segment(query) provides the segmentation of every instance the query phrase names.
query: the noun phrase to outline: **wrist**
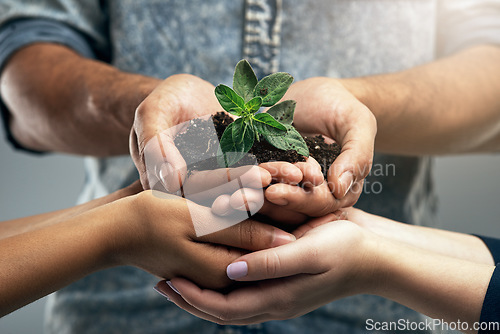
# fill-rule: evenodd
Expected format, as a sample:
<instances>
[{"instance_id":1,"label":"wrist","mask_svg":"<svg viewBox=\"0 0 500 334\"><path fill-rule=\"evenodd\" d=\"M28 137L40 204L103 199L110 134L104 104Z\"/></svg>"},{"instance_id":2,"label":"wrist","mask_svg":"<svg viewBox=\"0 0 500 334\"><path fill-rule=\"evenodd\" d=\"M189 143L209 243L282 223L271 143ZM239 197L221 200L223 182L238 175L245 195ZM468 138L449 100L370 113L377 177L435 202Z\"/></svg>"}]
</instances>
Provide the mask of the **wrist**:
<instances>
[{"instance_id":1,"label":"wrist","mask_svg":"<svg viewBox=\"0 0 500 334\"><path fill-rule=\"evenodd\" d=\"M138 206L138 195L134 195L119 199L100 208L104 211L100 214L105 218L100 230L101 231L103 250L103 257L106 267L110 267L122 265L131 265L130 256L136 252L137 248L137 244L141 237L138 233L141 229L136 225L142 221L140 214L141 210Z\"/></svg>"},{"instance_id":2,"label":"wrist","mask_svg":"<svg viewBox=\"0 0 500 334\"><path fill-rule=\"evenodd\" d=\"M401 111L407 110L410 106L408 105L412 95L412 89L401 77L402 74L394 73L395 74L377 75L364 77L341 79L341 84L362 103L369 108L376 118L380 129L386 126L391 126L392 118Z\"/></svg>"},{"instance_id":3,"label":"wrist","mask_svg":"<svg viewBox=\"0 0 500 334\"><path fill-rule=\"evenodd\" d=\"M150 95L153 90L157 87L161 80L151 77L118 71L115 90L117 93L115 101L116 104L111 111L115 113L115 117L118 123L128 135L133 124L135 116L135 112L137 108L146 97Z\"/></svg>"},{"instance_id":4,"label":"wrist","mask_svg":"<svg viewBox=\"0 0 500 334\"><path fill-rule=\"evenodd\" d=\"M380 292L384 290L388 282L389 261L387 259L385 240L377 235L364 229L364 237L361 246L362 251L360 252L363 256L359 266L359 272L355 281L355 284L357 288L356 294L369 294L380 295Z\"/></svg>"}]
</instances>

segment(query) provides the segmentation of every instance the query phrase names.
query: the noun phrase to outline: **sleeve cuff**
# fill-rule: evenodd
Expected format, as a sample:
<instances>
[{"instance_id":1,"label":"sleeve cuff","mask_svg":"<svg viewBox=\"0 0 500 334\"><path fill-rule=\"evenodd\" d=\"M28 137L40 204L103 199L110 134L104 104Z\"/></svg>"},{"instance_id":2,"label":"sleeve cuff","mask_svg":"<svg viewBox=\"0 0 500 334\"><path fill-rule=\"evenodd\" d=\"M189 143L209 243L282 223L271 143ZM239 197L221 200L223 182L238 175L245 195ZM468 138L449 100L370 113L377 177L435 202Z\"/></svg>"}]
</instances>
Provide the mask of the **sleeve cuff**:
<instances>
[{"instance_id":1,"label":"sleeve cuff","mask_svg":"<svg viewBox=\"0 0 500 334\"><path fill-rule=\"evenodd\" d=\"M469 47L477 45L491 44L500 45L500 23L499 19L500 9L500 4L495 0L453 0L451 1L441 1L439 5L441 11L438 20L438 37L437 54L440 56L446 56Z\"/></svg>"},{"instance_id":2,"label":"sleeve cuff","mask_svg":"<svg viewBox=\"0 0 500 334\"><path fill-rule=\"evenodd\" d=\"M96 56L83 34L63 23L57 21L46 19L39 19L25 18L10 21L0 27L0 73L10 57L21 48L34 43L41 42L45 42L61 44L67 46L86 58L96 59ZM16 141L10 130L9 123L10 114L7 107L0 98L0 111L5 132L6 138L11 144L16 149L31 153L44 153L26 148Z\"/></svg>"},{"instance_id":3,"label":"sleeve cuff","mask_svg":"<svg viewBox=\"0 0 500 334\"><path fill-rule=\"evenodd\" d=\"M500 320L500 270L497 265L494 271L492 276L486 293L481 312L480 320L481 328L486 328L483 330L479 330L478 333L483 334L498 333L498 324Z\"/></svg>"},{"instance_id":4,"label":"sleeve cuff","mask_svg":"<svg viewBox=\"0 0 500 334\"><path fill-rule=\"evenodd\" d=\"M500 239L492 238L474 234L474 235L482 240L488 248L493 257L494 261L494 263L500 263Z\"/></svg>"}]
</instances>

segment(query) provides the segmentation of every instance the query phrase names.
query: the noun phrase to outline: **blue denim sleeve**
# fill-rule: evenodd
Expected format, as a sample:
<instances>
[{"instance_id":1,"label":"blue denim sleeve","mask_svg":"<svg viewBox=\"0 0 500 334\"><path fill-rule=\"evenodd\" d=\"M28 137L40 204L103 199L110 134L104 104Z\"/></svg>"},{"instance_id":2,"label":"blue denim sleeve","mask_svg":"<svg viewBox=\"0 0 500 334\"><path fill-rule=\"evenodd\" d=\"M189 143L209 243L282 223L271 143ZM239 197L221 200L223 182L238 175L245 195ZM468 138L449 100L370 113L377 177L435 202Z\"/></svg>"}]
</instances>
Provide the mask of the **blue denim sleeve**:
<instances>
[{"instance_id":1,"label":"blue denim sleeve","mask_svg":"<svg viewBox=\"0 0 500 334\"><path fill-rule=\"evenodd\" d=\"M85 57L92 58L96 58L94 53L86 39L81 33L62 23L53 20L32 18L28 18L9 21L0 28L0 73L11 55L21 48L30 44L38 42L48 42L61 44L69 47ZM14 148L31 153L43 153L23 147L13 136L9 127L9 111L0 98L0 108L6 139L11 143Z\"/></svg>"},{"instance_id":2,"label":"blue denim sleeve","mask_svg":"<svg viewBox=\"0 0 500 334\"><path fill-rule=\"evenodd\" d=\"M477 237L481 239L485 244L488 248L492 255L495 263L500 263L500 239L492 238L479 235L474 235Z\"/></svg>"},{"instance_id":3,"label":"blue denim sleeve","mask_svg":"<svg viewBox=\"0 0 500 334\"><path fill-rule=\"evenodd\" d=\"M27 45L38 42L48 42L61 44L71 48L83 56L105 60L109 60L109 45L107 1L101 0L88 0L84 1L72 0L1 0L0 5L0 72L4 66L6 62L14 52ZM9 112L4 103L0 100L0 110L7 138L17 149L33 152L24 148L13 138L9 129Z\"/></svg>"},{"instance_id":4,"label":"blue denim sleeve","mask_svg":"<svg viewBox=\"0 0 500 334\"><path fill-rule=\"evenodd\" d=\"M498 333L498 328L494 327L496 323L500 322L500 270L497 265L492 276L484 299L480 317L480 321L484 327L488 329L478 331L478 333ZM499 239L475 235L483 241L490 251L496 264L500 263L500 241Z\"/></svg>"},{"instance_id":5,"label":"blue denim sleeve","mask_svg":"<svg viewBox=\"0 0 500 334\"><path fill-rule=\"evenodd\" d=\"M497 265L492 276L484 299L480 317L480 321L483 329L478 331L479 334L483 334L498 333L498 325L500 321L500 270Z\"/></svg>"}]
</instances>

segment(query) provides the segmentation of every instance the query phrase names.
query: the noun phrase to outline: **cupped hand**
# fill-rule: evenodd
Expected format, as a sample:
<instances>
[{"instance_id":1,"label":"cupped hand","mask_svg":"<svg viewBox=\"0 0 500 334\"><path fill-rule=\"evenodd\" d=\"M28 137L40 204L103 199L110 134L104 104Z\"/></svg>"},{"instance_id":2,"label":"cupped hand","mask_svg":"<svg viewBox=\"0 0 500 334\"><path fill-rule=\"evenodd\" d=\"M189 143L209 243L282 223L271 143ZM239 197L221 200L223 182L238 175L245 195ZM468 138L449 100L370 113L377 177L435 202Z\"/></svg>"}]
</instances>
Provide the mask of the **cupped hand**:
<instances>
[{"instance_id":1,"label":"cupped hand","mask_svg":"<svg viewBox=\"0 0 500 334\"><path fill-rule=\"evenodd\" d=\"M336 209L354 205L360 195L364 179L370 171L373 159L375 138L377 130L376 120L372 112L353 95L346 88L339 79L316 77L294 83L283 98L297 101L294 119L294 125L302 134L311 135L319 134L338 143L341 147L341 152L333 164L329 167L327 180L331 191L338 201Z\"/></svg>"},{"instance_id":2,"label":"cupped hand","mask_svg":"<svg viewBox=\"0 0 500 334\"><path fill-rule=\"evenodd\" d=\"M221 324L235 324L239 325L257 323L272 320L281 320L299 316L311 311L333 300L360 293L368 292L376 274L376 257L377 239L354 223L347 221L338 221L326 223L322 221L322 225L308 231L294 242L274 248L247 254L234 261L227 269L228 276L239 281L257 281L235 290L225 295L212 290L203 289L183 278L174 278L171 282L180 294L173 291L163 281L158 284L157 289L161 291L180 307L198 317Z\"/></svg>"},{"instance_id":3,"label":"cupped hand","mask_svg":"<svg viewBox=\"0 0 500 334\"><path fill-rule=\"evenodd\" d=\"M184 277L196 282L202 286L216 289L224 287L231 283L225 274L225 267L234 260L245 253L245 250L253 251L281 245L295 240L294 236L272 226L251 220L247 220L237 224L233 221L224 221L224 218L213 215L210 209L196 204L180 197L155 191L145 191L124 200L125 210L116 214L124 215L123 223L116 228L112 256L117 264L134 265L161 278ZM207 230L207 227L216 227L214 233L200 235L199 231Z\"/></svg>"},{"instance_id":4,"label":"cupped hand","mask_svg":"<svg viewBox=\"0 0 500 334\"><path fill-rule=\"evenodd\" d=\"M177 74L169 77L159 84L155 90L140 104L135 113L135 118L130 139L130 153L139 172L142 185L145 189L149 189L154 185L151 177L164 183L164 187L170 192L175 192L182 184L186 175L186 168L184 159L175 146L173 140L178 130L177 126L194 118L213 113L221 109L214 93L214 86L208 82L196 76L185 74ZM148 153L151 167L146 168L146 161L145 152L149 142L158 144L150 144Z\"/></svg>"},{"instance_id":5,"label":"cupped hand","mask_svg":"<svg viewBox=\"0 0 500 334\"><path fill-rule=\"evenodd\" d=\"M262 204L262 191L246 187L236 190L233 194L229 193L219 196L212 206L213 212L220 215L226 215L238 210L245 210L249 207L254 208L258 206L258 213L267 217L273 221L293 226L303 223L311 217L320 217L335 211L338 201L331 194L328 186L323 177L320 166L314 158L308 157L305 162L290 163L281 161L261 163L258 167L268 172L274 182L265 189L265 199Z\"/></svg>"}]
</instances>

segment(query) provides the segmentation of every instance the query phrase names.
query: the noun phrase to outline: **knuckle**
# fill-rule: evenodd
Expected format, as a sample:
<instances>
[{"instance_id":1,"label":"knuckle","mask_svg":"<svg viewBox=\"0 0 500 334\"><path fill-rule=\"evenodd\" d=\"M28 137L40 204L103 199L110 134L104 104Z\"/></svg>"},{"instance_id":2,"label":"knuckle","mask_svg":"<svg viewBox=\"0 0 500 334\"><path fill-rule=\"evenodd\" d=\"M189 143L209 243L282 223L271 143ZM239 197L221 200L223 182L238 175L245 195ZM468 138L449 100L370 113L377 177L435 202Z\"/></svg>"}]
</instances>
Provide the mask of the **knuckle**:
<instances>
[{"instance_id":1,"label":"knuckle","mask_svg":"<svg viewBox=\"0 0 500 334\"><path fill-rule=\"evenodd\" d=\"M264 262L266 270L266 277L269 278L276 278L280 268L281 264L280 258L278 253L274 251L270 251L265 254L264 258Z\"/></svg>"},{"instance_id":2,"label":"knuckle","mask_svg":"<svg viewBox=\"0 0 500 334\"><path fill-rule=\"evenodd\" d=\"M248 248L253 248L256 241L255 235L256 231L255 222L250 220L248 220L243 223L239 225L239 232L240 243L244 246Z\"/></svg>"}]
</instances>

